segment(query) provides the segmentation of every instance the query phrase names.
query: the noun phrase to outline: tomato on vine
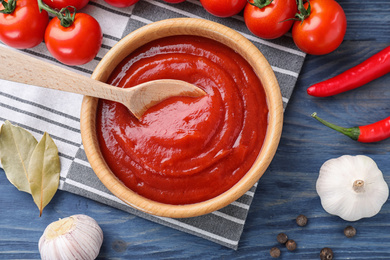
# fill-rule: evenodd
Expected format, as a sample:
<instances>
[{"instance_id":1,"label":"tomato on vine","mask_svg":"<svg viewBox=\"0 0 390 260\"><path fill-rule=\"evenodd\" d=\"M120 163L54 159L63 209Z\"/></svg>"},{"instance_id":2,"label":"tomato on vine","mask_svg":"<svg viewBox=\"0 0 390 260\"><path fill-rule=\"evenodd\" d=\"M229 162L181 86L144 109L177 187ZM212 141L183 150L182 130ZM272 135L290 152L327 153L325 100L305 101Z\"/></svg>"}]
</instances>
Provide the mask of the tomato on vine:
<instances>
[{"instance_id":1,"label":"tomato on vine","mask_svg":"<svg viewBox=\"0 0 390 260\"><path fill-rule=\"evenodd\" d=\"M43 41L45 29L49 21L48 13L45 11L40 12L38 5L36 0L2 0L0 7L0 40L5 44L14 48L23 49L35 47Z\"/></svg>"},{"instance_id":2,"label":"tomato on vine","mask_svg":"<svg viewBox=\"0 0 390 260\"><path fill-rule=\"evenodd\" d=\"M309 54L316 55L320 55L327 54L335 50L343 41L346 31L347 23L345 14L343 9L335 0L311 0L303 4L301 0L299 0L298 8L299 12L297 15L298 20L294 22L292 33L293 39L298 48Z\"/></svg>"},{"instance_id":3,"label":"tomato on vine","mask_svg":"<svg viewBox=\"0 0 390 260\"><path fill-rule=\"evenodd\" d=\"M249 0L244 10L244 18L247 28L255 35L261 38L268 39L274 39L280 37L289 31L294 23L293 19L297 11L297 7L296 0Z\"/></svg>"},{"instance_id":4,"label":"tomato on vine","mask_svg":"<svg viewBox=\"0 0 390 260\"><path fill-rule=\"evenodd\" d=\"M124 8L124 7L128 7L132 5L133 5L139 1L140 0L103 0L107 3L115 7Z\"/></svg>"},{"instance_id":5,"label":"tomato on vine","mask_svg":"<svg viewBox=\"0 0 390 260\"><path fill-rule=\"evenodd\" d=\"M54 10L42 2L42 0L37 0L40 8L56 16L48 23L44 37L45 43L48 50L54 58L63 63L70 66L81 65L90 62L97 54L101 47L103 35L101 28L97 20L88 14L71 12L70 7L63 8L59 11Z\"/></svg>"},{"instance_id":6,"label":"tomato on vine","mask_svg":"<svg viewBox=\"0 0 390 260\"><path fill-rule=\"evenodd\" d=\"M42 1L50 7L54 9L60 10L69 6L71 6L75 8L77 10L79 10L86 6L89 2L89 0L44 0Z\"/></svg>"},{"instance_id":7,"label":"tomato on vine","mask_svg":"<svg viewBox=\"0 0 390 260\"><path fill-rule=\"evenodd\" d=\"M90 15L82 13L76 13L72 24L67 27L62 26L59 17L54 17L49 23L45 35L45 42L48 50L56 59L65 64L70 65L81 65L89 62L95 57L100 49L102 41L102 31L98 22Z\"/></svg>"},{"instance_id":8,"label":"tomato on vine","mask_svg":"<svg viewBox=\"0 0 390 260\"><path fill-rule=\"evenodd\" d=\"M247 0L200 0L201 3L204 9L214 16L223 17L229 17L238 14L245 6L247 2Z\"/></svg>"}]
</instances>

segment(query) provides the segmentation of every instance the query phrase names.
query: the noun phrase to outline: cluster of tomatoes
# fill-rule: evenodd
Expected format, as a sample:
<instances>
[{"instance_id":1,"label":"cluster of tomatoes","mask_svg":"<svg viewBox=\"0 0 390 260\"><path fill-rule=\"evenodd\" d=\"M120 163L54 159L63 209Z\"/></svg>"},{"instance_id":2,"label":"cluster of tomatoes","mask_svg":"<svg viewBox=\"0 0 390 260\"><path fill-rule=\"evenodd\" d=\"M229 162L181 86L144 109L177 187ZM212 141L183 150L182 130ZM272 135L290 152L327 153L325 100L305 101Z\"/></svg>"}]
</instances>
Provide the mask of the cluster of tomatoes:
<instances>
[{"instance_id":1,"label":"cluster of tomatoes","mask_svg":"<svg viewBox=\"0 0 390 260\"><path fill-rule=\"evenodd\" d=\"M264 39L274 39L280 37L285 34L292 28L292 36L295 43L301 50L309 54L320 55L329 53L336 49L343 41L347 25L345 13L341 6L334 0L312 0L308 1L298 0L200 0L203 7L210 13L216 16L223 17L229 17L237 14L243 12L244 19L247 27L254 35Z\"/></svg>"},{"instance_id":2,"label":"cluster of tomatoes","mask_svg":"<svg viewBox=\"0 0 390 260\"><path fill-rule=\"evenodd\" d=\"M31 48L36 46L44 40L47 48L54 58L67 65L81 65L89 62L96 56L101 47L103 34L100 26L96 19L89 15L84 13L76 13L75 10L81 9L88 4L89 0L2 0L2 5L0 16L0 40L4 43L14 48L23 49ZM53 19L49 20L49 13L54 15Z\"/></svg>"},{"instance_id":3,"label":"cluster of tomatoes","mask_svg":"<svg viewBox=\"0 0 390 260\"><path fill-rule=\"evenodd\" d=\"M0 0L0 41L12 47L22 49L35 47L43 41L54 58L67 65L80 65L90 62L97 54L102 44L102 31L98 22L88 14L76 12L88 4L89 0ZM292 27L292 36L295 43L301 50L307 53L317 55L326 54L336 49L342 43L346 30L346 18L342 7L334 0L313 0L302 2L305 0L199 0L206 11L218 17L229 17L242 12L247 27L256 36L266 39L274 39L286 34ZM129 7L140 0L103 0L114 7ZM183 2L186 0L163 0L173 4ZM53 19L49 20L49 13L53 15Z\"/></svg>"},{"instance_id":4,"label":"cluster of tomatoes","mask_svg":"<svg viewBox=\"0 0 390 260\"><path fill-rule=\"evenodd\" d=\"M88 4L90 0L0 0L0 41L11 47L19 49L26 49L35 47L44 41L48 50L53 57L64 64L72 66L86 64L95 58L101 47L103 34L100 26L97 20L93 17L85 13L78 12ZM121 8L127 7L132 5L140 0L103 0L113 6ZM186 0L166 0L171 3L178 3ZM50 19L49 14L55 18Z\"/></svg>"}]
</instances>

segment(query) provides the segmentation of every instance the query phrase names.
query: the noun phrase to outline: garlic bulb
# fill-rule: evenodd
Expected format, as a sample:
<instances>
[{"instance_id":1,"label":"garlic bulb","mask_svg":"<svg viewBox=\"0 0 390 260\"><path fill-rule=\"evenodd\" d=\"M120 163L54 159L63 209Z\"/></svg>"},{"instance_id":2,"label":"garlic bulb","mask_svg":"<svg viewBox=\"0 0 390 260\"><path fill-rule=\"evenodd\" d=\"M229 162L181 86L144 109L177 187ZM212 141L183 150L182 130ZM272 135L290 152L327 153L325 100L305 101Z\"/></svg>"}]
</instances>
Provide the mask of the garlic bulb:
<instances>
[{"instance_id":1,"label":"garlic bulb","mask_svg":"<svg viewBox=\"0 0 390 260\"><path fill-rule=\"evenodd\" d=\"M383 177L382 173L378 168L376 163L369 157L362 155L353 156L345 155L338 158L328 160L322 166L320 170L316 185L317 192L320 197L323 208L330 214L337 215L347 221L353 221L374 216L379 212L383 204L386 202L389 195L389 188Z\"/></svg>"},{"instance_id":2,"label":"garlic bulb","mask_svg":"<svg viewBox=\"0 0 390 260\"><path fill-rule=\"evenodd\" d=\"M94 259L98 256L103 240L103 232L95 220L88 216L80 214L81 215L75 215L59 220L48 225L39 241L39 249L42 260L69 260L73 259L84 260Z\"/></svg>"}]
</instances>

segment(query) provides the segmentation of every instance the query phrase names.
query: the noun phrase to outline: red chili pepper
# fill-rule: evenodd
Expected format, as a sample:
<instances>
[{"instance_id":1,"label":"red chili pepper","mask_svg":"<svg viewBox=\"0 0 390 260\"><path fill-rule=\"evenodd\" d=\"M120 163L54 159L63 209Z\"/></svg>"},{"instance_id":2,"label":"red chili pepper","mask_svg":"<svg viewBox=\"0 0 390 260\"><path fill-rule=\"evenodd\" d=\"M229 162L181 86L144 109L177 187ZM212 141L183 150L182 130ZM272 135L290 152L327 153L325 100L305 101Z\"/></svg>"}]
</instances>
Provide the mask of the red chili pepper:
<instances>
[{"instance_id":1,"label":"red chili pepper","mask_svg":"<svg viewBox=\"0 0 390 260\"><path fill-rule=\"evenodd\" d=\"M347 136L356 141L366 143L377 142L386 139L390 137L390 117L384 119L372 124L367 125L348 128L341 127L328 122L318 117L316 113L313 113L311 116L319 121L323 124Z\"/></svg>"},{"instance_id":2,"label":"red chili pepper","mask_svg":"<svg viewBox=\"0 0 390 260\"><path fill-rule=\"evenodd\" d=\"M307 89L307 93L312 96L321 97L326 97L334 95L350 90L354 89L363 85L386 74L390 72L390 45L388 47L377 53L358 65L349 69L342 73L336 76L326 80L318 83L311 86Z\"/></svg>"}]
</instances>

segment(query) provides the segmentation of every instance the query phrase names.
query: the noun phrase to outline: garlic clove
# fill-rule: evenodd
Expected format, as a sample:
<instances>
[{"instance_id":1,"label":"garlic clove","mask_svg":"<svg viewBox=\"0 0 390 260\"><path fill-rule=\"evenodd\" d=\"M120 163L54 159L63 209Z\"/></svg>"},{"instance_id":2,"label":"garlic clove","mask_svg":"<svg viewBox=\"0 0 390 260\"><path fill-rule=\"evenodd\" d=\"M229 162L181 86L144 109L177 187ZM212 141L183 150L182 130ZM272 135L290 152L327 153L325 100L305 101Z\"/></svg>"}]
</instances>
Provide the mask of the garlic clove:
<instances>
[{"instance_id":1,"label":"garlic clove","mask_svg":"<svg viewBox=\"0 0 390 260\"><path fill-rule=\"evenodd\" d=\"M340 217L348 221L353 221L374 216L379 212L383 204L386 202L389 195L389 188L383 177L382 173L378 168L376 163L369 157L362 155L353 156L345 155L338 158L331 159L325 162L321 167L319 176L316 183L316 190L320 197L323 208L329 213Z\"/></svg>"},{"instance_id":2,"label":"garlic clove","mask_svg":"<svg viewBox=\"0 0 390 260\"><path fill-rule=\"evenodd\" d=\"M42 260L54 260L52 259L61 260L69 260L73 259L86 260L93 260L98 256L103 240L103 233L97 222L92 217L80 214L78 215L74 215L57 221L50 224L45 230L39 241L39 249Z\"/></svg>"}]
</instances>

